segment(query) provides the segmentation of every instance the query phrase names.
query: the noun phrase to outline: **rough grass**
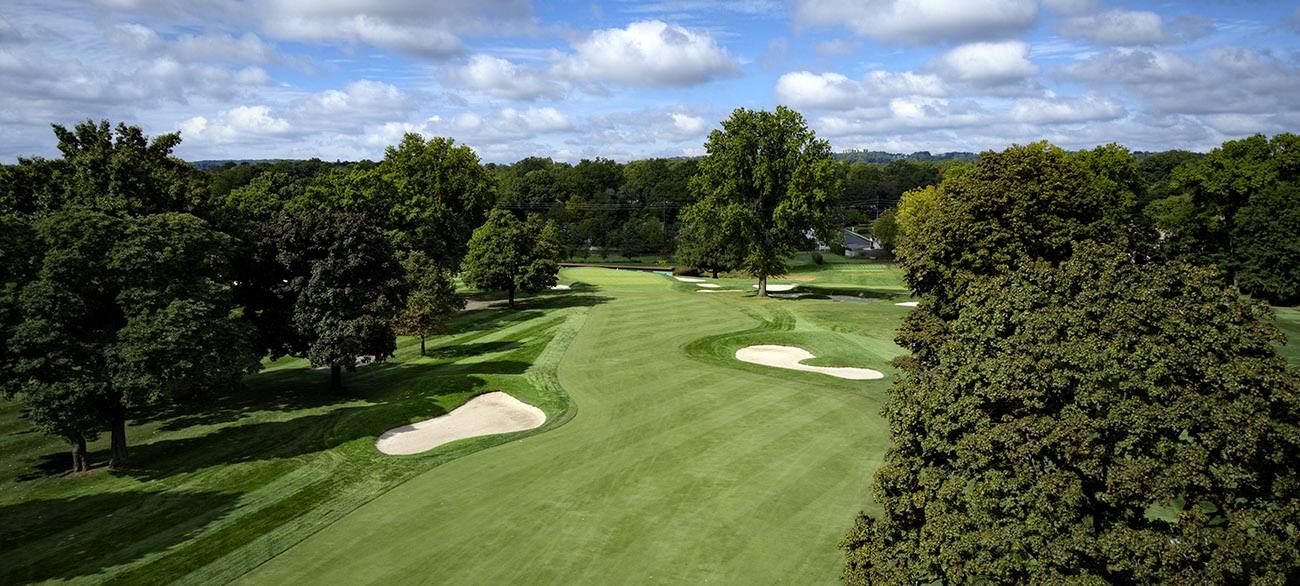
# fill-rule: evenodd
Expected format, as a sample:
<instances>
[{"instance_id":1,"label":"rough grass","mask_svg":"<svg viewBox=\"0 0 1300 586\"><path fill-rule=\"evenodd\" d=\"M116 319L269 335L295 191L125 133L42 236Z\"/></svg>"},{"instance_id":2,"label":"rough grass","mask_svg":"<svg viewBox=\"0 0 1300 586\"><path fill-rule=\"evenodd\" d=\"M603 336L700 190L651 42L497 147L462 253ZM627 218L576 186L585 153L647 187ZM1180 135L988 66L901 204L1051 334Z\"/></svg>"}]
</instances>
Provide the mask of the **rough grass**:
<instances>
[{"instance_id":1,"label":"rough grass","mask_svg":"<svg viewBox=\"0 0 1300 586\"><path fill-rule=\"evenodd\" d=\"M1294 369L1300 369L1300 308L1275 307L1274 310L1276 317L1275 325L1288 337L1288 343L1278 348L1278 354L1286 358L1290 367Z\"/></svg>"}]
</instances>

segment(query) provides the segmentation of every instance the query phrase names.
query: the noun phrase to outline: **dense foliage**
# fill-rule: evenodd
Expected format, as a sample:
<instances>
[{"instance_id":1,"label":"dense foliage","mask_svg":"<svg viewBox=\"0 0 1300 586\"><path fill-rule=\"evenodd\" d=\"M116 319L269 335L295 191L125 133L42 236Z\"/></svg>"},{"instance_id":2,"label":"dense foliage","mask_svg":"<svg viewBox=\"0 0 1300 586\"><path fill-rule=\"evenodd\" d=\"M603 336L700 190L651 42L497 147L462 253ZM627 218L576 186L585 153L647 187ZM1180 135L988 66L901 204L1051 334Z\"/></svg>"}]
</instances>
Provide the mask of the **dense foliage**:
<instances>
[{"instance_id":1,"label":"dense foliage","mask_svg":"<svg viewBox=\"0 0 1300 586\"><path fill-rule=\"evenodd\" d=\"M392 355L396 346L392 320L405 305L408 286L389 242L365 215L351 212L311 212L303 214L288 214L262 225L255 243L262 268L256 288L267 293L249 308L272 358L287 355L306 357L314 365L331 367L331 389L341 389L341 368L352 366L361 356L382 360Z\"/></svg>"},{"instance_id":2,"label":"dense foliage","mask_svg":"<svg viewBox=\"0 0 1300 586\"><path fill-rule=\"evenodd\" d=\"M526 222L519 221L510 211L498 209L492 211L485 223L475 231L469 242L469 253L463 267L465 281L472 286L488 290L507 291L509 304L513 305L516 292L535 293L557 284L559 250L553 226L544 222L537 216L530 216Z\"/></svg>"},{"instance_id":3,"label":"dense foliage","mask_svg":"<svg viewBox=\"0 0 1300 586\"><path fill-rule=\"evenodd\" d=\"M1228 290L1213 271L1178 263L1138 265L1121 250L1089 247L1058 265L1041 260L971 284L958 301L962 308L927 368L916 370L896 384L884 409L895 444L877 474L876 495L885 513L878 517L861 515L847 540L846 584L1295 584L1300 575L1300 385L1273 350L1279 332L1262 322L1269 310Z\"/></svg>"},{"instance_id":4,"label":"dense foliage","mask_svg":"<svg viewBox=\"0 0 1300 586\"><path fill-rule=\"evenodd\" d=\"M798 113L779 106L774 113L738 109L711 134L704 147L709 154L701 161L698 174L691 180L690 187L699 200L682 214L717 232L739 267L759 279L758 296L766 296L767 277L782 275L789 270L784 260L809 243L810 232L823 242L837 241L831 225L831 212L837 209L842 187L836 179L828 142L817 139Z\"/></svg>"}]
</instances>

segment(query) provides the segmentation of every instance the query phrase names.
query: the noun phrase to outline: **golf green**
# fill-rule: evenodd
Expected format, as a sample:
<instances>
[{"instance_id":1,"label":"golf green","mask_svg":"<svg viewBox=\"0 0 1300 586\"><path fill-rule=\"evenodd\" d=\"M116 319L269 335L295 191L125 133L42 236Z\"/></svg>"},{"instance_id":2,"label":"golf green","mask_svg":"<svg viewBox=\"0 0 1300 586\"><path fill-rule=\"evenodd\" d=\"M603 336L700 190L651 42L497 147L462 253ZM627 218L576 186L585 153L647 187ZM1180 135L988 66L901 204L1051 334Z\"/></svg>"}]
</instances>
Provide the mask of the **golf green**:
<instances>
[{"instance_id":1,"label":"golf green","mask_svg":"<svg viewBox=\"0 0 1300 586\"><path fill-rule=\"evenodd\" d=\"M819 363L849 349L881 345L864 335L823 330L786 308L829 307L832 301L799 302L724 295L699 295L664 275L594 269L567 269L564 279L579 281L599 300L558 365L559 382L578 406L575 418L557 429L453 460L404 482L243 576L238 583L443 584L835 584L843 561L837 546L858 510L869 506L872 475L890 441L878 411L889 381L845 381L824 375L743 364L724 355L741 340L769 337L775 344L792 337L822 340ZM880 362L839 364L883 369L885 357L866 351L857 358ZM880 302L891 323L902 309Z\"/></svg>"}]
</instances>

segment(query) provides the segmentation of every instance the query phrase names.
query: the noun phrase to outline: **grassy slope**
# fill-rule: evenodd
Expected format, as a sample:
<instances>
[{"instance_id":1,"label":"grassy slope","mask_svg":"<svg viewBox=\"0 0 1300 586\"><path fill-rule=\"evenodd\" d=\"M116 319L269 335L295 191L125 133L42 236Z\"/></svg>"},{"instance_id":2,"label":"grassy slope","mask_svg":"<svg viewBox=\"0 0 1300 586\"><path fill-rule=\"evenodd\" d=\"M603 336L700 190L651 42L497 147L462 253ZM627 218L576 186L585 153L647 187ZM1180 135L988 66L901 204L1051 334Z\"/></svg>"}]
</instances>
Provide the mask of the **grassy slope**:
<instances>
[{"instance_id":1,"label":"grassy slope","mask_svg":"<svg viewBox=\"0 0 1300 586\"><path fill-rule=\"evenodd\" d=\"M531 583L597 584L624 583L830 584L835 582L843 559L835 547L857 510L868 504L871 475L888 443L888 432L877 414L888 381L856 382L741 363L732 358L735 347L752 342L800 343L838 364L880 367L894 353L863 334L889 333L903 310L887 303L858 304L694 294L689 286L658 275L571 268L565 276L596 285L605 302L592 308L588 321L560 364L560 382L578 404L578 417L558 430L456 460L404 483L244 577L241 583L286 583L323 578L342 583L405 583L424 581L446 584ZM866 313L868 304L884 314L863 332L830 333L815 326L839 312Z\"/></svg>"},{"instance_id":2,"label":"grassy slope","mask_svg":"<svg viewBox=\"0 0 1300 586\"><path fill-rule=\"evenodd\" d=\"M1291 368L1300 368L1300 308L1275 307L1276 320L1275 325L1288 337L1288 343L1278 349L1278 353L1286 358Z\"/></svg>"},{"instance_id":3,"label":"grassy slope","mask_svg":"<svg viewBox=\"0 0 1300 586\"><path fill-rule=\"evenodd\" d=\"M441 462L507 440L501 436L469 440L423 456L396 460L374 451L373 438L386 429L444 413L483 391L501 389L542 407L551 419L537 434L569 418L571 404L556 384L554 369L563 350L584 319L590 297L570 294L539 301L522 310L479 310L456 319L457 335L432 341L430 357L418 357L418 340L403 337L397 357L388 363L363 367L344 378L349 390L344 398L324 394L327 376L306 371L303 360L281 360L250 380L248 392L134 422L129 429L131 452L139 467L121 473L100 468L76 477L62 474L68 465L65 443L30 430L15 403L0 403L0 569L0 584L60 579L92 583L220 583L241 574L374 497ZM106 439L92 445L91 462L101 466L106 458Z\"/></svg>"}]
</instances>

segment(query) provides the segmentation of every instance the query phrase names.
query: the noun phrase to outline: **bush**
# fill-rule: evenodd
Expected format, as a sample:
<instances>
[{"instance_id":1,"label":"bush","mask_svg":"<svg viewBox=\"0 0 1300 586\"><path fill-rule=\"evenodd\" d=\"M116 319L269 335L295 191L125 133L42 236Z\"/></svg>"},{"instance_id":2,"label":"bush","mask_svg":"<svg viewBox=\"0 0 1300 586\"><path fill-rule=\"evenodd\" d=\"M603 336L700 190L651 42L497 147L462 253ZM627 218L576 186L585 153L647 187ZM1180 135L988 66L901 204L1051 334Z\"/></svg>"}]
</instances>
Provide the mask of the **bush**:
<instances>
[{"instance_id":1,"label":"bush","mask_svg":"<svg viewBox=\"0 0 1300 586\"><path fill-rule=\"evenodd\" d=\"M691 267L675 267L672 272L675 276L682 276L697 277L701 275L701 271L699 268Z\"/></svg>"},{"instance_id":2,"label":"bush","mask_svg":"<svg viewBox=\"0 0 1300 586\"><path fill-rule=\"evenodd\" d=\"M842 245L837 243L830 246L830 252L837 255L841 256L845 256L845 247Z\"/></svg>"},{"instance_id":3,"label":"bush","mask_svg":"<svg viewBox=\"0 0 1300 586\"><path fill-rule=\"evenodd\" d=\"M824 261L823 257L820 253L816 251L811 251L811 258L814 263L818 265L822 265Z\"/></svg>"}]
</instances>

